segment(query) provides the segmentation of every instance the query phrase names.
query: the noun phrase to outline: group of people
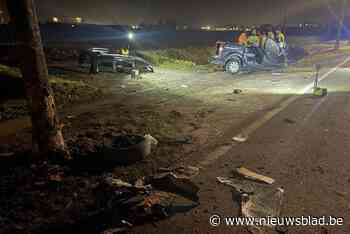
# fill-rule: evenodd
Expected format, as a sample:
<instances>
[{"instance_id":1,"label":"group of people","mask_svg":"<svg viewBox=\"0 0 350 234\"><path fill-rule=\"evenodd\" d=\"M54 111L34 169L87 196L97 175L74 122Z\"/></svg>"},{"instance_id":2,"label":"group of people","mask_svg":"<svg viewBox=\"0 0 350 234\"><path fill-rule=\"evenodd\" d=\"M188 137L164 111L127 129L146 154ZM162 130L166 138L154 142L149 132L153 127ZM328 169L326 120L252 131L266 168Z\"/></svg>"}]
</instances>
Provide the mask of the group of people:
<instances>
[{"instance_id":1,"label":"group of people","mask_svg":"<svg viewBox=\"0 0 350 234\"><path fill-rule=\"evenodd\" d=\"M258 32L255 28L250 33L246 32L245 31L240 34L237 41L236 42L241 45L246 46L251 46L258 47L265 50L266 49L266 45L268 40L272 40L277 43L278 47L280 48L281 52L286 48L286 37L282 31L278 29L274 33L272 30L266 31L262 31Z\"/></svg>"}]
</instances>

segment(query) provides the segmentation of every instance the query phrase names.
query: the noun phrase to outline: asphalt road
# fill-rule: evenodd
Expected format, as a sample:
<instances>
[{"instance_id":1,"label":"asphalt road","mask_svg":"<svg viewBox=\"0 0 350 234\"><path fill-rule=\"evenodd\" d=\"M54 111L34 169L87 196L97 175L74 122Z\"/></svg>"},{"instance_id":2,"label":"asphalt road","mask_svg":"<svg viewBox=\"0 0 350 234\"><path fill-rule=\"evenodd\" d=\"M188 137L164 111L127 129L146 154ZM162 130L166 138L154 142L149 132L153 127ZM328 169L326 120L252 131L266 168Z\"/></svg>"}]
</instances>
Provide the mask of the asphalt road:
<instances>
[{"instance_id":1,"label":"asphalt road","mask_svg":"<svg viewBox=\"0 0 350 234\"><path fill-rule=\"evenodd\" d=\"M201 204L190 212L177 215L154 225L150 224L133 228L132 233L248 233L245 227L229 227L223 224L217 228L209 225L209 217L215 213L222 217L239 215L239 205L232 195L231 188L218 183L216 177L221 176L230 177L234 168L242 165L252 170L276 179L276 185L283 187L285 192L282 210L282 216L286 217L313 216L327 216L340 217L344 219L344 226L318 226L288 227L288 233L318 233L322 234L331 233L349 233L350 227L350 136L349 130L350 126L350 69L341 68L321 82L320 86L328 88L329 95L320 99L307 94L303 95L249 136L246 142L235 145L224 155L203 169L195 179L201 187L199 195Z\"/></svg>"}]
</instances>

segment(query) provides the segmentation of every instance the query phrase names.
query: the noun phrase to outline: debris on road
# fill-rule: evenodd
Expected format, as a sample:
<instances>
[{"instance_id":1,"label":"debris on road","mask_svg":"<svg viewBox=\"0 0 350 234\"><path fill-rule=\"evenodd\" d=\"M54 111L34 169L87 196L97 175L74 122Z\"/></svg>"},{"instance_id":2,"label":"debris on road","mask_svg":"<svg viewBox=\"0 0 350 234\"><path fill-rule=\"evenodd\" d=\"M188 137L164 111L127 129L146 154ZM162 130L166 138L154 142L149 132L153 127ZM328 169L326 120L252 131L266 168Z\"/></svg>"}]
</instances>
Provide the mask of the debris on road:
<instances>
[{"instance_id":1,"label":"debris on road","mask_svg":"<svg viewBox=\"0 0 350 234\"><path fill-rule=\"evenodd\" d=\"M189 179L183 178L179 178L166 172L167 175L158 175L148 178L139 179L134 186L117 178L114 178L113 175L107 175L100 187L101 191L101 202L111 209L111 211L117 215L116 220L120 227L132 227L133 225L165 218L178 212L185 212L197 206L198 206L198 200L197 193L199 189ZM187 195L191 193L191 197Z\"/></svg>"},{"instance_id":2,"label":"debris on road","mask_svg":"<svg viewBox=\"0 0 350 234\"><path fill-rule=\"evenodd\" d=\"M250 195L246 194L242 194L241 197L240 208L242 216L247 217L279 217L281 214L281 209L284 191L281 187L276 189L271 189L270 191L262 192L258 194ZM277 226L270 226L264 225L266 226L249 226L247 229L253 233L261 234L264 233L264 227L272 228L277 230Z\"/></svg>"},{"instance_id":3,"label":"debris on road","mask_svg":"<svg viewBox=\"0 0 350 234\"><path fill-rule=\"evenodd\" d=\"M285 122L289 124L294 124L297 123L293 120L288 118L285 118L284 121Z\"/></svg>"},{"instance_id":4,"label":"debris on road","mask_svg":"<svg viewBox=\"0 0 350 234\"><path fill-rule=\"evenodd\" d=\"M158 144L159 143L158 140L151 135L150 134L146 134L144 137L145 141L145 156L147 156L151 154L152 150L152 148L156 147Z\"/></svg>"},{"instance_id":5,"label":"debris on road","mask_svg":"<svg viewBox=\"0 0 350 234\"><path fill-rule=\"evenodd\" d=\"M191 178L199 174L200 169L198 167L190 166L179 166L181 167L171 168L159 168L159 170L158 171L162 173L169 173L171 172L177 175L178 176L186 176L190 178Z\"/></svg>"},{"instance_id":6,"label":"debris on road","mask_svg":"<svg viewBox=\"0 0 350 234\"><path fill-rule=\"evenodd\" d=\"M243 217L255 217L253 218L262 217L279 217L281 214L281 210L283 198L284 190L281 188L277 188L268 183L268 185L259 183L252 181L240 178L233 178L217 177L218 182L234 188L234 192L239 194L234 194L233 198L237 198L236 202L239 202L240 208L240 212ZM278 229L282 228L276 226L258 225L260 226L253 225L251 226L247 226L247 228L251 233L255 234L261 234L267 232L266 228L279 230Z\"/></svg>"},{"instance_id":7,"label":"debris on road","mask_svg":"<svg viewBox=\"0 0 350 234\"><path fill-rule=\"evenodd\" d=\"M235 94L241 94L243 91L240 89L234 89L233 92Z\"/></svg>"},{"instance_id":8,"label":"debris on road","mask_svg":"<svg viewBox=\"0 0 350 234\"><path fill-rule=\"evenodd\" d=\"M132 69L131 72L131 77L132 79L136 79L139 78L140 72L138 69Z\"/></svg>"},{"instance_id":9,"label":"debris on road","mask_svg":"<svg viewBox=\"0 0 350 234\"><path fill-rule=\"evenodd\" d=\"M248 169L243 167L238 167L235 172L244 177L248 179L254 180L256 181L263 182L268 184L272 184L276 181L275 180L271 178L254 172Z\"/></svg>"},{"instance_id":10,"label":"debris on road","mask_svg":"<svg viewBox=\"0 0 350 234\"><path fill-rule=\"evenodd\" d=\"M169 144L192 144L193 142L192 136L180 136L182 137L170 138L162 140L161 141L161 142Z\"/></svg>"},{"instance_id":11,"label":"debris on road","mask_svg":"<svg viewBox=\"0 0 350 234\"><path fill-rule=\"evenodd\" d=\"M242 134L240 134L232 138L234 142L235 141L241 143L246 142L248 138L248 137Z\"/></svg>"},{"instance_id":12,"label":"debris on road","mask_svg":"<svg viewBox=\"0 0 350 234\"><path fill-rule=\"evenodd\" d=\"M199 190L199 188L196 184L191 181L189 177L185 176L176 175L175 173L171 172L167 173L163 173L155 175L149 178L148 177L147 183L148 182L154 186L155 188L166 191L171 192L177 193L188 197L193 198L196 200L198 199L197 194Z\"/></svg>"},{"instance_id":13,"label":"debris on road","mask_svg":"<svg viewBox=\"0 0 350 234\"><path fill-rule=\"evenodd\" d=\"M99 234L126 234L128 229L126 228L112 228L114 229L109 229L102 232Z\"/></svg>"},{"instance_id":14,"label":"debris on road","mask_svg":"<svg viewBox=\"0 0 350 234\"><path fill-rule=\"evenodd\" d=\"M109 163L118 165L119 164L132 164L143 160L150 154L152 150L152 146L158 145L158 141L150 135L141 136L139 135L119 135L112 138L109 142L105 141L103 147L99 151L100 157L94 157L99 161L109 162Z\"/></svg>"},{"instance_id":15,"label":"debris on road","mask_svg":"<svg viewBox=\"0 0 350 234\"><path fill-rule=\"evenodd\" d=\"M133 186L129 183L128 183L116 178L114 178L111 176L107 176L105 179L105 181L109 186L119 188L124 188L122 187L128 188L132 188Z\"/></svg>"}]
</instances>

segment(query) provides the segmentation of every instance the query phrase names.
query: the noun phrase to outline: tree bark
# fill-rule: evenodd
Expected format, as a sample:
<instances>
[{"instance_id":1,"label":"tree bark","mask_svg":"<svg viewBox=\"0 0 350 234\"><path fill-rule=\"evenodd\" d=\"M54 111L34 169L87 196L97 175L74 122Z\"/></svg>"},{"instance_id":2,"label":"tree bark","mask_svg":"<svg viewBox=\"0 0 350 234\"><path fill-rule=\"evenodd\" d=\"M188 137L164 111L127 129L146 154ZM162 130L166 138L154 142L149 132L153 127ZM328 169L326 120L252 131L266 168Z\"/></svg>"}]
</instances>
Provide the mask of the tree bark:
<instances>
[{"instance_id":1,"label":"tree bark","mask_svg":"<svg viewBox=\"0 0 350 234\"><path fill-rule=\"evenodd\" d=\"M48 80L48 71L40 33L39 24L33 0L6 0L8 10L10 17L10 23L15 27L17 54L22 75L24 79L27 100L30 108L32 124L32 131L33 149L34 155L38 156L38 159L46 159L50 157L61 156L69 156L62 133L62 128L57 113L53 93Z\"/></svg>"}]
</instances>

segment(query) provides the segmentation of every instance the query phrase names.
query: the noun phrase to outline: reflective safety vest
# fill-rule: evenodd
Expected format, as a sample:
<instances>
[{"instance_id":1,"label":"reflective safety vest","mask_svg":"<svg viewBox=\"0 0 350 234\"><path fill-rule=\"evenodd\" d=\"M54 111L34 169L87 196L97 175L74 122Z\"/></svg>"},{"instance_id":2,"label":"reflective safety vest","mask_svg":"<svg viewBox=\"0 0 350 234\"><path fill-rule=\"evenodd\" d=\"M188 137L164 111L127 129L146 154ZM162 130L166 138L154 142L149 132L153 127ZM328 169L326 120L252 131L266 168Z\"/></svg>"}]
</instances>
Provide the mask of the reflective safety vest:
<instances>
[{"instance_id":1,"label":"reflective safety vest","mask_svg":"<svg viewBox=\"0 0 350 234\"><path fill-rule=\"evenodd\" d=\"M276 35L276 39L279 44L281 48L285 48L286 46L286 40L285 35L281 32Z\"/></svg>"},{"instance_id":2,"label":"reflective safety vest","mask_svg":"<svg viewBox=\"0 0 350 234\"><path fill-rule=\"evenodd\" d=\"M248 45L252 45L258 47L260 43L260 38L256 35L252 35L248 37Z\"/></svg>"},{"instance_id":3,"label":"reflective safety vest","mask_svg":"<svg viewBox=\"0 0 350 234\"><path fill-rule=\"evenodd\" d=\"M124 55L129 55L129 52L128 48L122 48L121 50L121 54Z\"/></svg>"},{"instance_id":4,"label":"reflective safety vest","mask_svg":"<svg viewBox=\"0 0 350 234\"><path fill-rule=\"evenodd\" d=\"M267 37L273 40L275 40L275 36L273 32L269 31L267 35Z\"/></svg>"}]
</instances>

